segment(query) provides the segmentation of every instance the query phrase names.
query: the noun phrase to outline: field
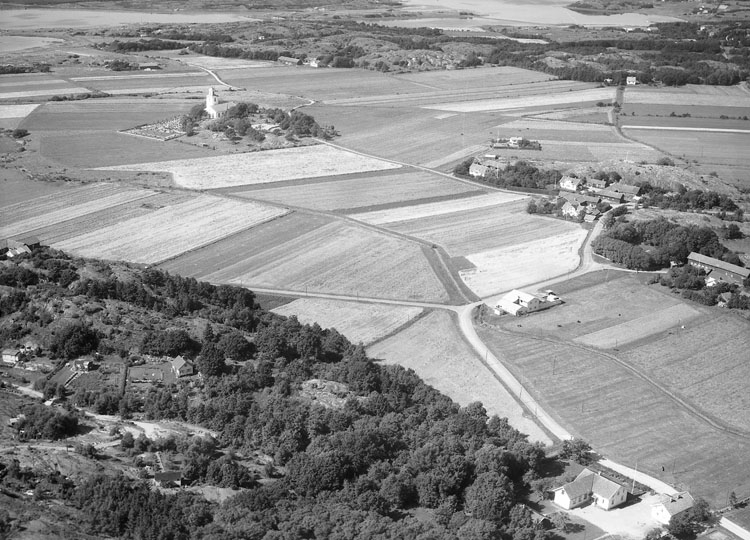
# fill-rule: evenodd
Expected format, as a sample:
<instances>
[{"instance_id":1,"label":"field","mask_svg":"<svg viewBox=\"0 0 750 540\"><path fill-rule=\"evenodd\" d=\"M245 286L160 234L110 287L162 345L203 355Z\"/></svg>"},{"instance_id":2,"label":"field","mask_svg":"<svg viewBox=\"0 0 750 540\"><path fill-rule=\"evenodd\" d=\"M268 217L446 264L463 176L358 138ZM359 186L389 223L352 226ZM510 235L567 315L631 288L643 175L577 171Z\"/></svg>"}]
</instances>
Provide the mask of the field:
<instances>
[{"instance_id":1,"label":"field","mask_svg":"<svg viewBox=\"0 0 750 540\"><path fill-rule=\"evenodd\" d=\"M687 160L699 162L704 165L719 165L746 166L750 165L750 156L746 153L737 151L738 148L746 148L750 146L750 134L705 132L658 130L643 130L628 128L624 130L627 135L647 144L669 153Z\"/></svg>"},{"instance_id":2,"label":"field","mask_svg":"<svg viewBox=\"0 0 750 540\"><path fill-rule=\"evenodd\" d=\"M720 103L722 107L750 107L750 95L739 86L726 87L722 86L694 85L687 85L683 87L671 88L667 90L639 88L634 89L626 88L624 95L624 102L630 104L678 105L697 106L715 106Z\"/></svg>"},{"instance_id":3,"label":"field","mask_svg":"<svg viewBox=\"0 0 750 540\"><path fill-rule=\"evenodd\" d=\"M750 491L750 444L747 439L733 436L715 428L689 413L658 389L633 374L610 358L590 350L555 341L488 328L478 328L479 336L506 364L547 411L554 415L574 434L589 441L598 452L618 462L638 469L683 489L689 489L694 496L701 496L718 506L724 505L728 491L735 488L739 494ZM523 325L530 317L522 320Z\"/></svg>"},{"instance_id":4,"label":"field","mask_svg":"<svg viewBox=\"0 0 750 540\"><path fill-rule=\"evenodd\" d=\"M67 184L63 185L43 182L35 182L29 181L25 175L19 171L14 171L7 169L3 171L3 176L0 180L0 212L4 212L6 208L19 203L24 203L43 196L53 194L62 194L69 190L78 188ZM2 219L0 216L0 224Z\"/></svg>"},{"instance_id":5,"label":"field","mask_svg":"<svg viewBox=\"0 0 750 540\"><path fill-rule=\"evenodd\" d=\"M32 132L63 131L118 131L187 113L190 107L188 102L177 103L169 101L158 101L106 99L65 102L51 102L40 106L25 120L22 127Z\"/></svg>"},{"instance_id":6,"label":"field","mask_svg":"<svg viewBox=\"0 0 750 540\"><path fill-rule=\"evenodd\" d=\"M81 85L71 83L47 74L13 74L11 75L0 75L0 100L7 99L19 99L52 96L58 94L65 94L86 93L91 91Z\"/></svg>"},{"instance_id":7,"label":"field","mask_svg":"<svg viewBox=\"0 0 750 540\"><path fill-rule=\"evenodd\" d=\"M510 202L521 199L526 199L527 196L505 192L493 192L489 193L477 192L477 195L460 199L413 205L352 214L351 217L364 222L375 225L381 225L403 221L421 219L466 211L477 210Z\"/></svg>"},{"instance_id":8,"label":"field","mask_svg":"<svg viewBox=\"0 0 750 540\"><path fill-rule=\"evenodd\" d=\"M168 271L218 283L238 284L249 287L281 289L312 293L316 292L368 297L444 302L449 297L419 245L322 216L293 213L287 216L182 256L161 266Z\"/></svg>"},{"instance_id":9,"label":"field","mask_svg":"<svg viewBox=\"0 0 750 540\"><path fill-rule=\"evenodd\" d=\"M0 234L4 237L11 237L30 233L36 230L99 211L123 204L152 196L154 191L140 189L124 188L111 184L90 184L74 189L70 189L60 193L53 193L36 198L31 201L25 201L3 207L0 217Z\"/></svg>"},{"instance_id":10,"label":"field","mask_svg":"<svg viewBox=\"0 0 750 540\"><path fill-rule=\"evenodd\" d=\"M259 67L272 67L275 62L228 58L215 57L198 55L194 53L186 56L174 56L174 59L184 63L189 66L198 66L212 70L258 68Z\"/></svg>"},{"instance_id":11,"label":"field","mask_svg":"<svg viewBox=\"0 0 750 540\"><path fill-rule=\"evenodd\" d=\"M501 137L522 136L531 140L570 141L604 143L622 143L623 139L610 126L548 119L528 118L522 118L504 124L497 129Z\"/></svg>"},{"instance_id":12,"label":"field","mask_svg":"<svg viewBox=\"0 0 750 540\"><path fill-rule=\"evenodd\" d=\"M24 104L22 105L0 105L0 119L19 118L24 118L40 105L36 104Z\"/></svg>"},{"instance_id":13,"label":"field","mask_svg":"<svg viewBox=\"0 0 750 540\"><path fill-rule=\"evenodd\" d=\"M286 316L295 316L304 324L317 324L324 328L334 328L349 339L352 343L368 345L392 333L422 313L422 309L417 307L393 306L382 304L365 304L323 299L313 299L303 298L271 310L275 313Z\"/></svg>"},{"instance_id":14,"label":"field","mask_svg":"<svg viewBox=\"0 0 750 540\"><path fill-rule=\"evenodd\" d=\"M426 172L403 169L402 171L353 175L353 178L324 180L320 182L306 181L301 185L296 184L262 189L251 189L232 192L234 195L294 206L298 206L318 210L333 210L350 211L354 209L384 205L413 203L425 199L482 192L463 183Z\"/></svg>"},{"instance_id":15,"label":"field","mask_svg":"<svg viewBox=\"0 0 750 540\"><path fill-rule=\"evenodd\" d=\"M310 178L398 168L399 165L337 149L327 145L310 146L212 157L207 158L156 162L100 168L100 170L159 171L172 173L175 182L182 187L193 189L206 189L276 182L305 178Z\"/></svg>"},{"instance_id":16,"label":"field","mask_svg":"<svg viewBox=\"0 0 750 540\"><path fill-rule=\"evenodd\" d=\"M612 88L591 88L583 83L579 83L581 88L588 88L579 90L571 86L570 91L560 91L556 93L544 93L522 97L510 98L498 98L478 100L467 102L444 103L426 106L428 108L437 110L461 112L498 111L530 107L549 106L613 100L616 91Z\"/></svg>"},{"instance_id":17,"label":"field","mask_svg":"<svg viewBox=\"0 0 750 540\"><path fill-rule=\"evenodd\" d=\"M367 353L371 358L380 359L387 364L397 364L413 370L427 383L444 393L463 406L476 401L481 401L490 416L508 417L512 425L523 432L529 434L531 440L548 443L550 438L526 415L521 407L486 367L481 362L462 338L451 315L441 310L429 314L397 334L368 348Z\"/></svg>"},{"instance_id":18,"label":"field","mask_svg":"<svg viewBox=\"0 0 750 540\"><path fill-rule=\"evenodd\" d=\"M249 202L245 203L202 194L185 202L158 209L149 214L133 218L89 232L55 244L54 247L82 256L142 263L157 263L208 244L235 233L283 215L287 210Z\"/></svg>"},{"instance_id":19,"label":"field","mask_svg":"<svg viewBox=\"0 0 750 540\"><path fill-rule=\"evenodd\" d=\"M250 255L238 263L223 266L221 270L205 276L208 281L223 283L242 284L251 287L268 288L372 297L432 301L443 301L448 297L440 281L433 271L420 246L412 243L341 222L333 222L271 247L258 254Z\"/></svg>"},{"instance_id":20,"label":"field","mask_svg":"<svg viewBox=\"0 0 750 540\"><path fill-rule=\"evenodd\" d=\"M587 233L582 227L534 240L522 241L503 247L465 256L476 268L460 271L461 277L468 287L478 296L483 297L545 280L574 270L580 262L578 251ZM557 230L564 230L562 226Z\"/></svg>"},{"instance_id":21,"label":"field","mask_svg":"<svg viewBox=\"0 0 750 540\"><path fill-rule=\"evenodd\" d=\"M542 239L564 232L581 230L579 225L559 220L529 215L525 211L527 200L514 194L503 194L508 202L484 208L469 208L460 211L433 215L427 217L389 223L386 228L405 234L412 235L443 246L453 256L466 255ZM476 197L465 201L457 201L456 206L461 207L467 203L482 200Z\"/></svg>"}]
</instances>

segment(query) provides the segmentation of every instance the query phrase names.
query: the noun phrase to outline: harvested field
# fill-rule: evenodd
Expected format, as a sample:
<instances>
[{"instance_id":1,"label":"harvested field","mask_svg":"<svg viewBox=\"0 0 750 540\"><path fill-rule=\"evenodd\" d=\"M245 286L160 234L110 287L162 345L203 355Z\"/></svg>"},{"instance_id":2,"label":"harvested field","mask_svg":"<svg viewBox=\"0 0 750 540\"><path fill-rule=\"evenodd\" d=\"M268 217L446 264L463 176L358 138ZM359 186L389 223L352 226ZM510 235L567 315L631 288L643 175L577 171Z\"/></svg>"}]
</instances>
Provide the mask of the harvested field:
<instances>
[{"instance_id":1,"label":"harvested field","mask_svg":"<svg viewBox=\"0 0 750 540\"><path fill-rule=\"evenodd\" d=\"M480 337L526 387L546 410L577 436L589 441L595 450L611 459L649 474L682 489L689 489L693 495L704 497L715 506L723 506L730 488L742 493L750 491L750 441L733 436L713 427L681 407L660 390L634 375L609 357L581 347L487 327L478 327ZM523 319L522 325L532 319L535 315Z\"/></svg>"},{"instance_id":2,"label":"harvested field","mask_svg":"<svg viewBox=\"0 0 750 540\"><path fill-rule=\"evenodd\" d=\"M393 306L382 304L369 304L322 299L303 298L271 310L275 313L286 316L296 316L299 321L304 324L317 324L324 328L334 328L349 339L354 344L360 343L368 345L381 338L390 334L422 313L422 309L417 307Z\"/></svg>"},{"instance_id":3,"label":"harvested field","mask_svg":"<svg viewBox=\"0 0 750 540\"><path fill-rule=\"evenodd\" d=\"M19 171L4 170L3 177L0 181L0 217L4 211L5 213L5 209L19 203L28 203L39 197L51 194L65 194L67 190L73 189L78 186L33 180L29 179ZM2 216L0 218L0 223L2 223Z\"/></svg>"},{"instance_id":4,"label":"harvested field","mask_svg":"<svg viewBox=\"0 0 750 540\"><path fill-rule=\"evenodd\" d=\"M463 407L477 400L482 402L488 414L507 418L512 426L529 435L531 440L549 443L549 439L533 420L526 416L523 409L476 356L472 349L464 342L455 322L449 313L436 310L397 334L368 348L367 353L371 358L382 359L384 364L397 364L414 371L427 383L447 395Z\"/></svg>"},{"instance_id":5,"label":"harvested field","mask_svg":"<svg viewBox=\"0 0 750 540\"><path fill-rule=\"evenodd\" d=\"M474 192L482 193L463 183L426 172L404 170L404 172L370 175L364 177L339 180L333 179L320 182L307 182L302 185L292 185L263 189L256 189L234 192L234 195L319 210L346 210L398 203L434 197L447 196Z\"/></svg>"},{"instance_id":6,"label":"harvested field","mask_svg":"<svg viewBox=\"0 0 750 540\"><path fill-rule=\"evenodd\" d=\"M455 89L462 90L466 88L491 87L507 85L512 86L543 82L554 80L552 76L541 72L506 66L499 67L483 67L478 69L464 70L441 70L393 75L397 79L446 90Z\"/></svg>"},{"instance_id":7,"label":"harvested field","mask_svg":"<svg viewBox=\"0 0 750 540\"><path fill-rule=\"evenodd\" d=\"M0 216L0 235L4 237L11 237L29 233L36 230L122 204L152 196L154 192L142 189L125 188L112 184L88 184L77 189L67 190L63 193L55 193L3 207Z\"/></svg>"},{"instance_id":8,"label":"harvested field","mask_svg":"<svg viewBox=\"0 0 750 540\"><path fill-rule=\"evenodd\" d=\"M102 167L101 170L160 171L172 173L175 181L178 185L191 189L208 189L253 184L270 183L303 178L309 178L399 168L399 165L363 156L326 145L301 147L187 160L154 162L112 167Z\"/></svg>"},{"instance_id":9,"label":"harvested field","mask_svg":"<svg viewBox=\"0 0 750 540\"><path fill-rule=\"evenodd\" d=\"M219 158L217 152L189 144L184 144L178 141L159 141L121 133L101 132L70 132L63 134L43 134L40 139L40 153L45 157L60 163L65 166L89 168L115 166L114 170L139 170L136 165L127 166L126 164L136 164L144 161L168 158L180 159Z\"/></svg>"},{"instance_id":10,"label":"harvested field","mask_svg":"<svg viewBox=\"0 0 750 540\"><path fill-rule=\"evenodd\" d=\"M700 117L690 117L652 116L631 116L623 121L622 129L632 128L635 126L644 126L656 128L662 127L667 128L718 129L737 130L750 131L750 121L738 119L704 118Z\"/></svg>"},{"instance_id":11,"label":"harvested field","mask_svg":"<svg viewBox=\"0 0 750 540\"><path fill-rule=\"evenodd\" d=\"M579 88L589 88L580 90L572 88L568 91L552 94L545 93L523 97L513 98L485 99L462 103L463 102L446 103L424 106L427 108L437 110L463 112L494 111L544 106L601 101L614 99L615 93L614 88L591 88L583 83L579 83Z\"/></svg>"},{"instance_id":12,"label":"harvested field","mask_svg":"<svg viewBox=\"0 0 750 540\"><path fill-rule=\"evenodd\" d=\"M740 411L750 411L750 351L750 323L731 313L716 314L712 308L710 315L687 322L683 320L684 327L622 353L622 358L641 371L661 382L671 390L722 422L750 433L750 417Z\"/></svg>"},{"instance_id":13,"label":"harvested field","mask_svg":"<svg viewBox=\"0 0 750 540\"><path fill-rule=\"evenodd\" d=\"M504 194L507 202L483 208L477 208L470 204L475 198L456 202L458 209L468 203L467 208L461 211L431 215L427 217L391 223L386 226L392 230L424 239L442 246L453 256L466 255L547 238L565 231L581 230L579 225L563 221L526 214L527 197L513 194Z\"/></svg>"},{"instance_id":14,"label":"harvested field","mask_svg":"<svg viewBox=\"0 0 750 540\"><path fill-rule=\"evenodd\" d=\"M549 112L544 112L533 116L534 119L558 120L574 122L594 123L603 124L607 123L609 119L607 112L609 109L595 106L591 107L575 108Z\"/></svg>"},{"instance_id":15,"label":"harvested field","mask_svg":"<svg viewBox=\"0 0 750 540\"><path fill-rule=\"evenodd\" d=\"M499 127L498 131L503 137L522 136L531 140L541 140L606 143L622 143L623 139L615 133L612 127L603 125L580 123L569 121L550 120L531 118L524 118L506 123Z\"/></svg>"},{"instance_id":16,"label":"harvested field","mask_svg":"<svg viewBox=\"0 0 750 540\"><path fill-rule=\"evenodd\" d=\"M192 199L194 195L186 193L168 193L153 195L145 198L111 207L39 229L29 231L41 239L43 243L50 245L72 239L83 234L95 232L102 228L116 225L121 222L150 214L164 207L177 205Z\"/></svg>"},{"instance_id":17,"label":"harvested field","mask_svg":"<svg viewBox=\"0 0 750 540\"><path fill-rule=\"evenodd\" d=\"M477 192L477 195L461 199L414 205L354 214L350 216L361 221L375 225L381 225L403 221L409 221L443 215L486 208L528 198L524 195L505 192L493 192L489 193Z\"/></svg>"},{"instance_id":18,"label":"harvested field","mask_svg":"<svg viewBox=\"0 0 750 540\"><path fill-rule=\"evenodd\" d=\"M259 255L279 244L285 243L333 222L332 218L319 215L312 215L293 212L287 215L236 234L229 238L217 241L209 246L184 254L161 265L167 271L185 276L205 280L208 275L219 271L228 266L236 265L249 257Z\"/></svg>"},{"instance_id":19,"label":"harvested field","mask_svg":"<svg viewBox=\"0 0 750 540\"><path fill-rule=\"evenodd\" d=\"M250 287L266 288L383 298L431 301L445 301L449 297L433 270L419 245L342 222L332 222L284 241L279 241L261 252L252 254L234 264L225 264L217 271L203 277L210 282L240 284Z\"/></svg>"},{"instance_id":20,"label":"harvested field","mask_svg":"<svg viewBox=\"0 0 750 540\"><path fill-rule=\"evenodd\" d=\"M54 88L46 87L36 89L12 90L5 89L0 92L0 100L7 100L14 99L14 100L38 97L44 97L58 95L64 95L88 93L91 91L87 88L78 86L68 85Z\"/></svg>"},{"instance_id":21,"label":"harvested field","mask_svg":"<svg viewBox=\"0 0 750 540\"><path fill-rule=\"evenodd\" d=\"M146 215L137 217L56 243L54 247L82 256L150 264L159 262L212 243L222 238L285 214L287 210L249 202L245 203L206 195L201 195L183 203L162 208Z\"/></svg>"},{"instance_id":22,"label":"harvested field","mask_svg":"<svg viewBox=\"0 0 750 540\"><path fill-rule=\"evenodd\" d=\"M38 104L23 104L21 105L0 105L0 119L17 118L24 118L38 107Z\"/></svg>"},{"instance_id":23,"label":"harvested field","mask_svg":"<svg viewBox=\"0 0 750 540\"><path fill-rule=\"evenodd\" d=\"M594 332L580 336L573 341L598 348L613 348L628 344L665 331L669 329L686 323L699 316L700 312L686 304L681 304L654 311L632 320L628 321Z\"/></svg>"},{"instance_id":24,"label":"harvested field","mask_svg":"<svg viewBox=\"0 0 750 540\"><path fill-rule=\"evenodd\" d=\"M750 134L705 132L658 130L643 130L628 128L624 130L628 136L666 152L690 161L694 160L704 165L709 164L741 166L750 165L750 155L746 152L738 152L738 148L750 148Z\"/></svg>"},{"instance_id":25,"label":"harvested field","mask_svg":"<svg viewBox=\"0 0 750 540\"><path fill-rule=\"evenodd\" d=\"M261 61L241 59L214 57L191 54L187 56L175 56L174 59L183 63L189 66L198 66L212 70L239 69L265 67L271 67L276 63L269 61Z\"/></svg>"},{"instance_id":26,"label":"harvested field","mask_svg":"<svg viewBox=\"0 0 750 540\"><path fill-rule=\"evenodd\" d=\"M125 90L150 90L156 88L164 88L168 90L176 88L193 87L203 87L204 91L207 86L215 83L215 79L205 72L201 71L186 73L168 73L148 74L136 73L125 75L106 75L71 78L77 84L108 93L114 93Z\"/></svg>"},{"instance_id":27,"label":"harvested field","mask_svg":"<svg viewBox=\"0 0 750 540\"><path fill-rule=\"evenodd\" d=\"M515 244L510 246L473 254L466 257L477 268L470 270L463 270L459 274L468 287L480 297L484 297L545 280L574 270L580 261L578 251L588 232L579 227L560 234Z\"/></svg>"},{"instance_id":28,"label":"harvested field","mask_svg":"<svg viewBox=\"0 0 750 540\"><path fill-rule=\"evenodd\" d=\"M126 129L183 114L189 112L190 104L140 100L130 101L99 99L68 102L53 102L42 105L24 122L23 127L33 132L78 130L85 131L116 131Z\"/></svg>"},{"instance_id":29,"label":"harvested field","mask_svg":"<svg viewBox=\"0 0 750 540\"><path fill-rule=\"evenodd\" d=\"M626 89L624 95L624 102L631 104L681 105L696 106L715 106L718 102L723 107L750 107L750 95L739 86L728 87L724 86L694 85L685 85L684 87L672 88L668 90L654 89Z\"/></svg>"}]
</instances>

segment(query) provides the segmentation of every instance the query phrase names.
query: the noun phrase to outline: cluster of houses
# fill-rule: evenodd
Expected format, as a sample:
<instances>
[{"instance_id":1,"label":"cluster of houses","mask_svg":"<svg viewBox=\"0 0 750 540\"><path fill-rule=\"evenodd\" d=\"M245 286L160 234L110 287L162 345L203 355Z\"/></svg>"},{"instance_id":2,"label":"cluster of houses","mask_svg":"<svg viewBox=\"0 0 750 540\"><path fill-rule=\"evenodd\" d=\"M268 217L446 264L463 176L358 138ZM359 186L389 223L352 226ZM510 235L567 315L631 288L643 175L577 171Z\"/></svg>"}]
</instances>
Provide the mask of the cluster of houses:
<instances>
[{"instance_id":1,"label":"cluster of houses","mask_svg":"<svg viewBox=\"0 0 750 540\"><path fill-rule=\"evenodd\" d=\"M637 201L641 189L637 186L621 183L608 184L607 180L594 178L584 179L571 176L565 176L559 181L560 197L565 200L565 204L561 207L561 214L566 217L581 219L588 222L598 219L602 213L599 208L600 203L615 204Z\"/></svg>"},{"instance_id":2,"label":"cluster of houses","mask_svg":"<svg viewBox=\"0 0 750 540\"><path fill-rule=\"evenodd\" d=\"M39 238L32 236L16 239L6 239L0 240L0 254L5 256L11 258L24 254L30 254L33 250L41 245Z\"/></svg>"},{"instance_id":3,"label":"cluster of houses","mask_svg":"<svg viewBox=\"0 0 750 540\"><path fill-rule=\"evenodd\" d=\"M506 313L515 316L521 316L530 313L546 309L562 303L561 299L550 290L546 291L544 295L535 295L518 290L513 290L501 297L493 309L496 314Z\"/></svg>"},{"instance_id":4,"label":"cluster of houses","mask_svg":"<svg viewBox=\"0 0 750 540\"><path fill-rule=\"evenodd\" d=\"M552 490L554 495L553 502L562 508L569 510L590 504L605 510L611 510L624 504L627 500L628 491L626 487L591 470L586 468L572 481ZM660 496L659 501L651 505L651 515L654 520L664 525L668 524L673 517L686 511L694 505L694 498L687 492L680 492L673 494L664 494Z\"/></svg>"}]
</instances>

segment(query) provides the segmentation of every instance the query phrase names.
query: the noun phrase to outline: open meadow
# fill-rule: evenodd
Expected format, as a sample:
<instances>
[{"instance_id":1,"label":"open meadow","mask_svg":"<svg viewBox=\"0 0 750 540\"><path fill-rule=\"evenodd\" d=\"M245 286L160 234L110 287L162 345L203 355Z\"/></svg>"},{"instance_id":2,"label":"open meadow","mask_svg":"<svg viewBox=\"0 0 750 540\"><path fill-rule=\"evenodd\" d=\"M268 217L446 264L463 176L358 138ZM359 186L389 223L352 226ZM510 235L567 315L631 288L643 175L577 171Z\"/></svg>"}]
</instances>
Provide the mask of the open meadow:
<instances>
[{"instance_id":1,"label":"open meadow","mask_svg":"<svg viewBox=\"0 0 750 540\"><path fill-rule=\"evenodd\" d=\"M311 178L399 168L399 165L324 145L299 147L194 159L155 162L99 168L99 170L144 171L167 172L173 175L175 183L182 187L190 189L207 189L278 182L306 178Z\"/></svg>"},{"instance_id":2,"label":"open meadow","mask_svg":"<svg viewBox=\"0 0 750 540\"><path fill-rule=\"evenodd\" d=\"M243 202L206 195L201 195L183 202L158 209L148 214L125 220L54 244L56 248L81 256L140 263L155 264L214 242L222 238L257 225L285 214L289 210L249 202Z\"/></svg>"},{"instance_id":3,"label":"open meadow","mask_svg":"<svg viewBox=\"0 0 750 540\"><path fill-rule=\"evenodd\" d=\"M586 230L579 227L571 230L558 229L558 233L546 237L514 243L499 248L472 254L465 256L475 268L461 270L460 275L465 284L478 296L483 297L546 280L574 270L580 262L579 250L587 234Z\"/></svg>"},{"instance_id":4,"label":"open meadow","mask_svg":"<svg viewBox=\"0 0 750 540\"><path fill-rule=\"evenodd\" d=\"M727 133L704 131L681 131L653 129L640 129L624 126L623 130L628 136L685 160L706 165L717 165L742 166L746 167L750 165L750 155L746 152L738 152L737 148L750 148L750 130L746 133Z\"/></svg>"},{"instance_id":5,"label":"open meadow","mask_svg":"<svg viewBox=\"0 0 750 540\"><path fill-rule=\"evenodd\" d=\"M69 82L65 80L58 78L51 74L30 73L28 74L14 74L0 75L0 100L21 100L27 98L31 98L50 97L56 95L64 95L90 92L90 90L83 85Z\"/></svg>"},{"instance_id":6,"label":"open meadow","mask_svg":"<svg viewBox=\"0 0 750 540\"><path fill-rule=\"evenodd\" d=\"M279 315L294 316L303 324L317 324L323 328L334 328L340 333L348 338L352 343L368 345L384 337L389 335L421 314L423 310L419 307L397 306L382 304L367 304L334 300L310 298L302 298L271 310Z\"/></svg>"},{"instance_id":7,"label":"open meadow","mask_svg":"<svg viewBox=\"0 0 750 540\"><path fill-rule=\"evenodd\" d=\"M686 85L680 87L658 88L652 88L640 86L635 88L626 88L624 94L624 102L628 104L648 104L668 106L676 105L691 106L706 106L737 107L746 108L750 107L750 94L738 85L732 86Z\"/></svg>"},{"instance_id":8,"label":"open meadow","mask_svg":"<svg viewBox=\"0 0 750 540\"><path fill-rule=\"evenodd\" d=\"M421 200L444 197L463 196L483 193L477 188L473 188L467 184L427 172L405 169L358 175L342 179L333 178L320 181L308 180L301 184L295 182L290 185L267 188L256 188L230 192L234 195L292 206L297 206L316 210L349 212L356 209L393 205L413 204Z\"/></svg>"},{"instance_id":9,"label":"open meadow","mask_svg":"<svg viewBox=\"0 0 750 540\"><path fill-rule=\"evenodd\" d=\"M474 352L464 341L451 314L441 311L435 311L418 320L402 331L368 348L367 353L372 358L381 360L387 364L397 364L414 371L427 383L444 393L463 406L480 400L489 414L507 418L513 426L529 435L530 440L548 444L551 440L538 425L533 421L494 375L476 356Z\"/></svg>"},{"instance_id":10,"label":"open meadow","mask_svg":"<svg viewBox=\"0 0 750 540\"><path fill-rule=\"evenodd\" d=\"M718 506L725 504L728 491L733 489L740 493L750 492L750 440L718 429L687 411L666 394L633 373L607 355L550 338L542 338L526 334L524 325L531 317L509 321L511 331L482 326L478 328L479 336L506 365L543 407L576 436L589 441L597 452L620 463L645 472L681 489L686 489Z\"/></svg>"}]
</instances>

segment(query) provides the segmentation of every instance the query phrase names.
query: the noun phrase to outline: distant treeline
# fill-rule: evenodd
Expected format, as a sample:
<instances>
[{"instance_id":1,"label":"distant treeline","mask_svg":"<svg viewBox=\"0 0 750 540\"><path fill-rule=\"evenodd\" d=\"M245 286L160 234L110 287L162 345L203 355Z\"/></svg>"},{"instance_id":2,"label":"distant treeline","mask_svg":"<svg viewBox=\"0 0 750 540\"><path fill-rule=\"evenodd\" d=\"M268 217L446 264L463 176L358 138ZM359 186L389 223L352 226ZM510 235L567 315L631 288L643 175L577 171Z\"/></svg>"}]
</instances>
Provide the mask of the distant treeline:
<instances>
[{"instance_id":1,"label":"distant treeline","mask_svg":"<svg viewBox=\"0 0 750 540\"><path fill-rule=\"evenodd\" d=\"M46 73L50 71L50 65L45 63L35 63L31 65L12 65L10 64L0 65L0 75L9 74L38 73Z\"/></svg>"},{"instance_id":2,"label":"distant treeline","mask_svg":"<svg viewBox=\"0 0 750 540\"><path fill-rule=\"evenodd\" d=\"M110 51L123 53L156 50L173 50L185 48L186 44L178 41L159 39L143 39L136 41L123 41L115 40L111 42L99 44L99 48Z\"/></svg>"}]
</instances>

